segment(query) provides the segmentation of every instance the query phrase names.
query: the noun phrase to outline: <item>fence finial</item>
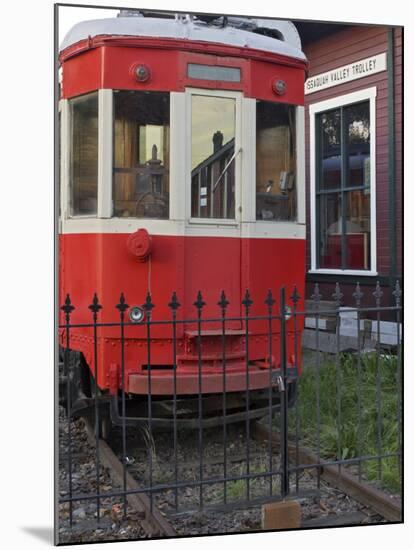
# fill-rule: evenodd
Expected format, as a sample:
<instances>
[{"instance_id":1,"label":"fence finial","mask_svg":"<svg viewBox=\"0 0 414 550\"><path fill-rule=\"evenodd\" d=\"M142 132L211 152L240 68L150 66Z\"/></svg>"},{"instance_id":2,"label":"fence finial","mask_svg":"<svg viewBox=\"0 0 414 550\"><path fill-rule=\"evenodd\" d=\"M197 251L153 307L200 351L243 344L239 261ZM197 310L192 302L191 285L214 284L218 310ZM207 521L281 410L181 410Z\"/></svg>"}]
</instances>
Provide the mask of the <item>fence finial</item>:
<instances>
[{"instance_id":1,"label":"fence finial","mask_svg":"<svg viewBox=\"0 0 414 550\"><path fill-rule=\"evenodd\" d=\"M199 289L197 296L197 298L193 305L201 312L202 308L207 304L203 301L201 292Z\"/></svg>"},{"instance_id":2,"label":"fence finial","mask_svg":"<svg viewBox=\"0 0 414 550\"><path fill-rule=\"evenodd\" d=\"M60 309L67 315L68 317L75 308L72 304L71 301L69 293L68 295L67 293L64 305L62 305Z\"/></svg>"},{"instance_id":3,"label":"fence finial","mask_svg":"<svg viewBox=\"0 0 414 550\"><path fill-rule=\"evenodd\" d=\"M93 299L91 304L88 306L91 311L93 312L94 316L94 318L102 307L99 303L97 293L94 293Z\"/></svg>"},{"instance_id":4,"label":"fence finial","mask_svg":"<svg viewBox=\"0 0 414 550\"><path fill-rule=\"evenodd\" d=\"M147 292L145 302L142 307L148 313L146 314L150 314L152 309L156 306L152 303L151 295L150 292Z\"/></svg>"},{"instance_id":5,"label":"fence finial","mask_svg":"<svg viewBox=\"0 0 414 550\"><path fill-rule=\"evenodd\" d=\"M319 290L319 286L318 283L315 283L314 287L314 291L312 295L311 294L311 298L314 302L316 307L319 307L319 303L322 297L322 296Z\"/></svg>"},{"instance_id":6,"label":"fence finial","mask_svg":"<svg viewBox=\"0 0 414 550\"><path fill-rule=\"evenodd\" d=\"M171 302L167 305L174 311L176 311L180 306L180 304L177 297L176 291L173 291Z\"/></svg>"},{"instance_id":7,"label":"fence finial","mask_svg":"<svg viewBox=\"0 0 414 550\"><path fill-rule=\"evenodd\" d=\"M291 300L295 306L296 306L300 299L301 298L297 290L297 286L295 285L291 296L290 297Z\"/></svg>"},{"instance_id":8,"label":"fence finial","mask_svg":"<svg viewBox=\"0 0 414 550\"><path fill-rule=\"evenodd\" d=\"M265 302L269 309L269 311L271 310L276 301L273 297L273 295L271 289L269 289L267 295Z\"/></svg>"},{"instance_id":9,"label":"fence finial","mask_svg":"<svg viewBox=\"0 0 414 550\"><path fill-rule=\"evenodd\" d=\"M248 315L250 308L253 303L253 302L250 297L250 294L248 288L247 290L246 288L244 300L243 298L242 303L244 306L246 311L246 315Z\"/></svg>"},{"instance_id":10,"label":"fence finial","mask_svg":"<svg viewBox=\"0 0 414 550\"><path fill-rule=\"evenodd\" d=\"M379 307L380 307L381 301L381 299L383 295L383 291L382 291L380 286L379 281L377 281L375 290L373 293L374 299L375 297L376 306Z\"/></svg>"},{"instance_id":11,"label":"fence finial","mask_svg":"<svg viewBox=\"0 0 414 550\"><path fill-rule=\"evenodd\" d=\"M356 306L359 308L361 305L362 299L364 295L360 287L360 286L359 282L357 282L355 291L353 294L354 300L355 298Z\"/></svg>"},{"instance_id":12,"label":"fence finial","mask_svg":"<svg viewBox=\"0 0 414 550\"><path fill-rule=\"evenodd\" d=\"M395 299L396 306L399 307L400 307L402 292L399 281L398 279L395 284L395 289L392 293Z\"/></svg>"},{"instance_id":13,"label":"fence finial","mask_svg":"<svg viewBox=\"0 0 414 550\"><path fill-rule=\"evenodd\" d=\"M121 315L122 317L124 313L129 307L129 306L126 302L125 297L123 292L121 292L120 299L119 303L116 306L116 308L120 311Z\"/></svg>"},{"instance_id":14,"label":"fence finial","mask_svg":"<svg viewBox=\"0 0 414 550\"><path fill-rule=\"evenodd\" d=\"M334 298L335 303L338 308L340 307L343 296L343 293L341 292L339 283L337 282L335 285L335 290L333 294L332 295L333 300Z\"/></svg>"},{"instance_id":15,"label":"fence finial","mask_svg":"<svg viewBox=\"0 0 414 550\"><path fill-rule=\"evenodd\" d=\"M219 302L217 304L221 309L225 310L229 304L230 303L226 298L226 296L224 290L222 290Z\"/></svg>"}]
</instances>

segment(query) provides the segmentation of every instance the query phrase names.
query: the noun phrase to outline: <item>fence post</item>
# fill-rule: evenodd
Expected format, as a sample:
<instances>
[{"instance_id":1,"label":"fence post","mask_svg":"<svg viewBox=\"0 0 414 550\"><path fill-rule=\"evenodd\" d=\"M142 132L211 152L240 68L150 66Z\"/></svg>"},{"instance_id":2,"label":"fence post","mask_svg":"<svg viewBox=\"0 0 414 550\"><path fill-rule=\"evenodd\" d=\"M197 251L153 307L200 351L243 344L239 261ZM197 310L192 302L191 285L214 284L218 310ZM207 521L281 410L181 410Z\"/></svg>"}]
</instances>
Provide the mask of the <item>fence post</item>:
<instances>
[{"instance_id":1,"label":"fence post","mask_svg":"<svg viewBox=\"0 0 414 550\"><path fill-rule=\"evenodd\" d=\"M127 474L126 435L126 401L125 378L125 337L124 333L125 317L125 312L129 307L125 300L123 292L121 292L119 303L116 306L120 315L120 327L121 349L121 376L122 392L121 396L122 402L122 453L123 477L123 516L125 520L127 516Z\"/></svg>"},{"instance_id":2,"label":"fence post","mask_svg":"<svg viewBox=\"0 0 414 550\"><path fill-rule=\"evenodd\" d=\"M197 298L193 305L197 308L197 329L198 363L198 440L199 462L199 509L203 510L203 452L204 454L203 445L203 428L202 424L203 410L202 387L202 342L201 338L202 334L202 309L206 304L203 300L201 291L199 289L197 296Z\"/></svg>"},{"instance_id":3,"label":"fence post","mask_svg":"<svg viewBox=\"0 0 414 550\"><path fill-rule=\"evenodd\" d=\"M245 338L246 360L246 390L245 394L246 406L246 417L245 421L246 427L246 473L248 477L246 479L246 490L247 500L250 501L250 416L249 418L250 410L250 390L249 367L249 321L250 309L254 302L251 300L249 290L246 288L245 296L242 302L245 312Z\"/></svg>"},{"instance_id":4,"label":"fence post","mask_svg":"<svg viewBox=\"0 0 414 550\"><path fill-rule=\"evenodd\" d=\"M172 295L171 301L168 305L171 310L172 314L173 347L173 435L174 457L174 476L175 486L174 490L175 508L178 511L178 490L177 486L178 482L178 441L177 418L177 311L180 306L175 290Z\"/></svg>"},{"instance_id":5,"label":"fence post","mask_svg":"<svg viewBox=\"0 0 414 550\"><path fill-rule=\"evenodd\" d=\"M88 306L93 315L93 332L94 354L94 400L95 408L94 406L95 414L95 449L96 471L97 501L96 500L97 510L97 520L99 525L100 519L100 454L99 439L100 425L99 402L98 393L99 389L98 382L98 356L97 333L98 312L103 308L100 304L96 293L95 292L91 305Z\"/></svg>"},{"instance_id":6,"label":"fence post","mask_svg":"<svg viewBox=\"0 0 414 550\"><path fill-rule=\"evenodd\" d=\"M280 355L281 377L281 384L279 384L279 389L281 397L281 484L281 494L283 498L289 494L289 475L288 452L288 402L286 388L287 381L286 348L286 318L285 289L283 286L280 290Z\"/></svg>"},{"instance_id":7,"label":"fence post","mask_svg":"<svg viewBox=\"0 0 414 550\"><path fill-rule=\"evenodd\" d=\"M64 305L61 308L65 315L65 324L66 346L64 352L64 371L63 373L66 377L67 417L68 443L68 491L70 500L69 501L69 522L71 529L73 524L73 502L72 497L73 493L72 482L72 461L71 430L71 373L69 353L70 343L70 337L69 333L70 329L70 319L72 311L75 309L71 302L69 294L67 294Z\"/></svg>"},{"instance_id":8,"label":"fence post","mask_svg":"<svg viewBox=\"0 0 414 550\"><path fill-rule=\"evenodd\" d=\"M152 513L153 509L153 455L151 443L153 437L152 420L152 381L151 376L152 372L151 361L151 330L152 310L155 306L152 302L152 298L150 293L148 290L145 301L142 307L146 315L146 320L147 360L147 386L148 390L147 397L148 427L148 452L149 474L150 513Z\"/></svg>"}]
</instances>

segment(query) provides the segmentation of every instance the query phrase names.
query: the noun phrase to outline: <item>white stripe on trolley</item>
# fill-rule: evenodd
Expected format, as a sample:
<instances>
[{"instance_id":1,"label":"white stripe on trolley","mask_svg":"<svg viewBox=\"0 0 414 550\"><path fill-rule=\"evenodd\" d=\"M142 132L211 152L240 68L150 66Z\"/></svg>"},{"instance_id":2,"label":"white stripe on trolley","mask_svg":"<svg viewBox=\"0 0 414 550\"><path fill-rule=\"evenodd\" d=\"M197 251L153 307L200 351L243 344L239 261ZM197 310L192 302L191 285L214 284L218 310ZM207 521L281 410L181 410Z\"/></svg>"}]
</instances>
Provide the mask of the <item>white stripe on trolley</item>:
<instances>
[{"instance_id":1,"label":"white stripe on trolley","mask_svg":"<svg viewBox=\"0 0 414 550\"><path fill-rule=\"evenodd\" d=\"M62 220L60 234L117 234L132 233L143 227L152 235L177 236L202 237L258 238L279 239L306 239L306 225L293 222L249 222L233 223L227 220L215 223L198 220L192 223L187 221L135 219L112 218L108 219L84 217L78 217Z\"/></svg>"}]
</instances>

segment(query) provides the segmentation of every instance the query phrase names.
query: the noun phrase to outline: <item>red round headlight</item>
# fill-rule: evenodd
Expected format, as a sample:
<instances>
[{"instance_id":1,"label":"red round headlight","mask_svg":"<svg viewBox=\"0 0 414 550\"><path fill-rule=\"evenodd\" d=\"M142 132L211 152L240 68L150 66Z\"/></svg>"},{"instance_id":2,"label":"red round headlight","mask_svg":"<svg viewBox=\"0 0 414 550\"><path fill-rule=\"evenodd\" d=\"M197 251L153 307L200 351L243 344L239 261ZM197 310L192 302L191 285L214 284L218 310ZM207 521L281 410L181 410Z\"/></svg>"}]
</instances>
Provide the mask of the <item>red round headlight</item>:
<instances>
[{"instance_id":1,"label":"red round headlight","mask_svg":"<svg viewBox=\"0 0 414 550\"><path fill-rule=\"evenodd\" d=\"M142 228L129 235L127 239L127 247L128 251L140 261L142 262L146 261L149 257L151 253L152 249L152 241L151 237L148 232L145 228Z\"/></svg>"}]
</instances>

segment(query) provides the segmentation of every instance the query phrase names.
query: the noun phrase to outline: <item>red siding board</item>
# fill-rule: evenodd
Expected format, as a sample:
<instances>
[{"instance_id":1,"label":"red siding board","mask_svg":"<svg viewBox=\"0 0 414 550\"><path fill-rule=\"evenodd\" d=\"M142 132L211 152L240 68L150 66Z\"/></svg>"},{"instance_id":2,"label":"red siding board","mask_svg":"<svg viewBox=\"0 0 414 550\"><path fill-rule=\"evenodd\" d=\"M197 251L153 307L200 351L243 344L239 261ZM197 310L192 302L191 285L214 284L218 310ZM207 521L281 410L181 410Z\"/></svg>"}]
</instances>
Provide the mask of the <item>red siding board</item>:
<instances>
[{"instance_id":1,"label":"red siding board","mask_svg":"<svg viewBox=\"0 0 414 550\"><path fill-rule=\"evenodd\" d=\"M350 28L331 35L323 39L314 42L305 49L308 56L322 57L330 52L339 50L338 45L340 43L342 49L355 46L357 44L371 40L381 38L386 41L385 27L376 27L370 29L366 27L356 28L358 27L350 27Z\"/></svg>"},{"instance_id":2,"label":"red siding board","mask_svg":"<svg viewBox=\"0 0 414 550\"><path fill-rule=\"evenodd\" d=\"M345 60L345 64L386 51L387 45L387 35L385 30L374 36L362 38L354 32L351 42L341 42L340 32L335 35L336 43L330 47L325 43L323 47L317 50L310 48L305 50L309 60L313 63L309 70L311 71L324 64L332 64L333 68L341 65L343 60ZM342 46L339 49L337 46L340 41ZM344 31L351 34L353 31ZM326 41L320 41L319 44Z\"/></svg>"}]
</instances>

